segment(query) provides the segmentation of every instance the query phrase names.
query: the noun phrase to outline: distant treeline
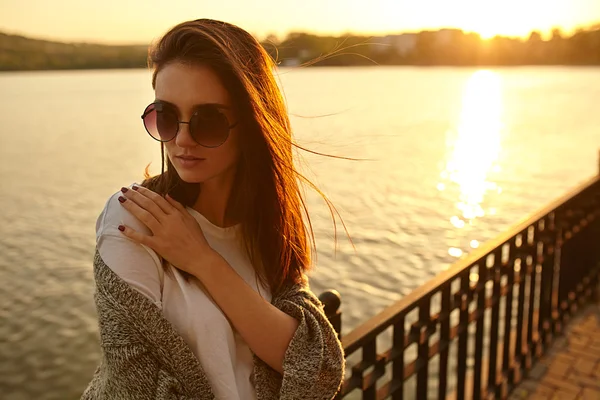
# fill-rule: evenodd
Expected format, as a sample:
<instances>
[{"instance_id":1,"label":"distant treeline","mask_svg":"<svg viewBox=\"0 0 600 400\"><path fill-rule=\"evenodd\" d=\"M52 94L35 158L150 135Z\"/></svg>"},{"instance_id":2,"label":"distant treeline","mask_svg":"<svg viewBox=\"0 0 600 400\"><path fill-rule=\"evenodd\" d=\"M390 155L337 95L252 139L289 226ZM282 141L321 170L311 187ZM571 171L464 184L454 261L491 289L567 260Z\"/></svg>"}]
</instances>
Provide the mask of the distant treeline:
<instances>
[{"instance_id":1,"label":"distant treeline","mask_svg":"<svg viewBox=\"0 0 600 400\"><path fill-rule=\"evenodd\" d=\"M462 66L563 65L600 65L600 24L587 30L582 29L569 36L564 36L559 29L552 30L551 38L544 40L539 32L533 31L527 39L513 38L499 36L484 40L477 34L454 29L373 37L347 35L342 37L320 36L303 33L291 33L281 42L274 37L264 41L263 45L272 56L284 64L325 65L335 66L356 65L439 65Z\"/></svg>"},{"instance_id":2,"label":"distant treeline","mask_svg":"<svg viewBox=\"0 0 600 400\"><path fill-rule=\"evenodd\" d=\"M146 66L148 46L112 46L92 44L72 43L63 43L32 39L20 36L0 33L0 70L4 71L19 70L45 70L68 69L97 69L120 68L142 68Z\"/></svg>"},{"instance_id":3,"label":"distant treeline","mask_svg":"<svg viewBox=\"0 0 600 400\"><path fill-rule=\"evenodd\" d=\"M548 65L600 65L600 25L585 30L581 29L567 37L555 28L550 39L544 40L539 32L534 32L526 39L499 37L483 40L476 34L453 29L447 29L409 34L388 35L380 37L349 35L337 36L320 36L307 33L290 33L283 41L271 36L261 42L264 47L280 65L348 66L357 65L455 65L459 66ZM80 69L141 68L146 66L147 46L115 46L79 43L63 43L32 39L21 36L0 33L0 71L23 70Z\"/></svg>"}]
</instances>

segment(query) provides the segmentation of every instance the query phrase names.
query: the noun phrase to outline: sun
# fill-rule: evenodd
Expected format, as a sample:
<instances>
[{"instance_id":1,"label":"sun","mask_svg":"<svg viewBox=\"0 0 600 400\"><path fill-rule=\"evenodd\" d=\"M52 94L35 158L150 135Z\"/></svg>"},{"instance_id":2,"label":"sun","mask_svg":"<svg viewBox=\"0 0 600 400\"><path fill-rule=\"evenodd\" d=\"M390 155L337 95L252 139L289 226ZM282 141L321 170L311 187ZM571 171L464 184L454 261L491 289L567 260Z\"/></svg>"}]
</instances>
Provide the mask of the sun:
<instances>
[{"instance_id":1,"label":"sun","mask_svg":"<svg viewBox=\"0 0 600 400\"><path fill-rule=\"evenodd\" d=\"M495 30L493 26L486 26L478 29L477 31L482 39L486 40L490 39L499 34L498 30L496 28Z\"/></svg>"},{"instance_id":2,"label":"sun","mask_svg":"<svg viewBox=\"0 0 600 400\"><path fill-rule=\"evenodd\" d=\"M532 15L539 15L539 9L526 4L517 4L517 0L505 0L501 2L496 0L457 0L456 5L450 12L458 27L468 32L474 32L480 35L482 39L487 40L499 35L506 36L522 36L526 34L534 27ZM514 12L517 8L521 12Z\"/></svg>"},{"instance_id":3,"label":"sun","mask_svg":"<svg viewBox=\"0 0 600 400\"><path fill-rule=\"evenodd\" d=\"M467 25L470 25L473 31L479 34L482 39L490 39L496 36L504 33L511 28L510 25L509 19L495 17L489 13L483 13L471 15L471 19Z\"/></svg>"}]
</instances>

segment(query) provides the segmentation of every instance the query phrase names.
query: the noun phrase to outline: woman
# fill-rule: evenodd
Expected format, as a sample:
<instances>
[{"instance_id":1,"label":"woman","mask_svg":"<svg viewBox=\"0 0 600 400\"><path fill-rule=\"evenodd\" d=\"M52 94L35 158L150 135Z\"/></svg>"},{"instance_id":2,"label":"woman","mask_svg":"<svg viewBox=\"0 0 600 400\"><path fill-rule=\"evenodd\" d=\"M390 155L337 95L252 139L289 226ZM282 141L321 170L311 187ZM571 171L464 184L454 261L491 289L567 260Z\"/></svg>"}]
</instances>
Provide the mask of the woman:
<instances>
[{"instance_id":1,"label":"woman","mask_svg":"<svg viewBox=\"0 0 600 400\"><path fill-rule=\"evenodd\" d=\"M308 286L306 275L310 266L308 236L303 219L304 205L297 182L300 177L293 165L290 121L273 73L274 63L253 36L232 24L206 19L181 23L165 34L151 50L148 58L154 70L152 81L156 99L141 114L147 133L161 143L163 173L124 188L109 198L96 223L97 242L94 260L95 298L99 321L102 359L82 399L332 399L341 387L345 365L343 348L320 303Z\"/></svg>"}]
</instances>

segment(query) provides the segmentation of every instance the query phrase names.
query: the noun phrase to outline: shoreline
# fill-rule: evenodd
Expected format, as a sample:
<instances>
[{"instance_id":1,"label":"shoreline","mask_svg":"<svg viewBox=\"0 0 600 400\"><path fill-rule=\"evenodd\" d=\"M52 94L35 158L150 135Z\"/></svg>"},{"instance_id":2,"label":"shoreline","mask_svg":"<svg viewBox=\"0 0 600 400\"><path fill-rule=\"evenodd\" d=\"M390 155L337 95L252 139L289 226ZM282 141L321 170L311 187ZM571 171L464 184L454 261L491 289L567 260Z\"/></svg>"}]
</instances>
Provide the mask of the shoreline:
<instances>
[{"instance_id":1,"label":"shoreline","mask_svg":"<svg viewBox=\"0 0 600 400\"><path fill-rule=\"evenodd\" d=\"M564 68L589 69L600 68L600 64L514 64L510 65L498 64L484 64L462 65L440 64L382 64L378 65L314 65L306 66L298 65L280 66L281 69L293 69L314 68L323 69L346 68L411 68L434 69L450 68L453 69L506 69L529 68ZM152 71L147 67L134 67L118 66L112 67L101 67L83 68L79 67L69 68L48 68L26 69L0 69L0 74L15 73L46 72L64 72L89 71L132 70L145 70Z\"/></svg>"}]
</instances>

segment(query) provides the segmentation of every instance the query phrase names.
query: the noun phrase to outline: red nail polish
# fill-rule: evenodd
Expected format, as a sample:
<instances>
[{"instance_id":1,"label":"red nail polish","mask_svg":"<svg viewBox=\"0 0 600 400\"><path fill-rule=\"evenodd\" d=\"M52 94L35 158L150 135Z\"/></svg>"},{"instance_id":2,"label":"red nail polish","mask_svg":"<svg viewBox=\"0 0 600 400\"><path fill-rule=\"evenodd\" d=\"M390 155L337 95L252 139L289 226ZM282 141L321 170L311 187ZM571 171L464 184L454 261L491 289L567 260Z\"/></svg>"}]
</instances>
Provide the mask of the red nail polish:
<instances>
[{"instance_id":1,"label":"red nail polish","mask_svg":"<svg viewBox=\"0 0 600 400\"><path fill-rule=\"evenodd\" d=\"M128 190L128 188L122 187L121 189L122 193L126 193Z\"/></svg>"},{"instance_id":2,"label":"red nail polish","mask_svg":"<svg viewBox=\"0 0 600 400\"><path fill-rule=\"evenodd\" d=\"M123 232L125 229L125 227L121 225L120 226L119 224L118 229Z\"/></svg>"},{"instance_id":3,"label":"red nail polish","mask_svg":"<svg viewBox=\"0 0 600 400\"><path fill-rule=\"evenodd\" d=\"M137 186L133 186L132 189L136 191L138 190L138 187Z\"/></svg>"},{"instance_id":4,"label":"red nail polish","mask_svg":"<svg viewBox=\"0 0 600 400\"><path fill-rule=\"evenodd\" d=\"M122 203L124 203L126 200L127 199L122 196L119 196L118 200Z\"/></svg>"}]
</instances>

